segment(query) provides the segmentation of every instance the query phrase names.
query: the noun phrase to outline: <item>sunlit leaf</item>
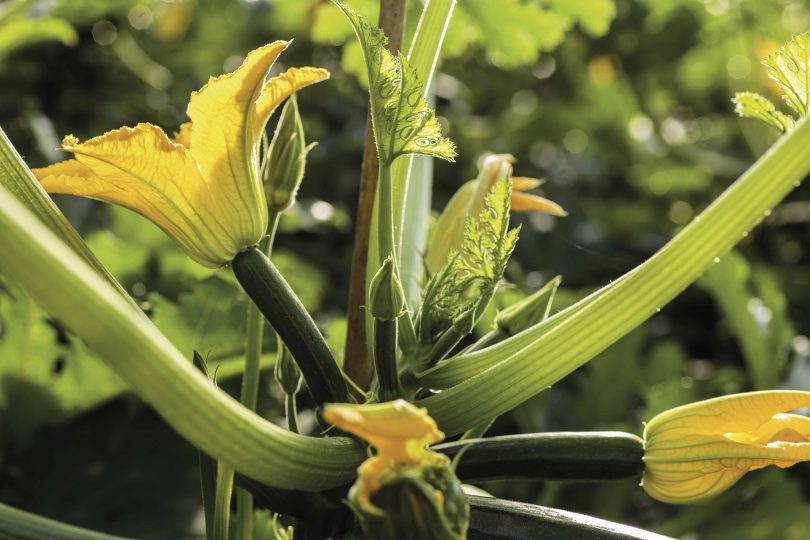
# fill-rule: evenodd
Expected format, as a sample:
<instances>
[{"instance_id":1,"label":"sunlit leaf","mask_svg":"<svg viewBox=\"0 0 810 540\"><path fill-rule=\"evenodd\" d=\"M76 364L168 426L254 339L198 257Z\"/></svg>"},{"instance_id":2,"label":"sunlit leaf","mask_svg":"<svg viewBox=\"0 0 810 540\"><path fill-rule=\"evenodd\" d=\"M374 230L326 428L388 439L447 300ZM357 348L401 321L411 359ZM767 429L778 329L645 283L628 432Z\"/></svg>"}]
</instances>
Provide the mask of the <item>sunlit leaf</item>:
<instances>
[{"instance_id":1,"label":"sunlit leaf","mask_svg":"<svg viewBox=\"0 0 810 540\"><path fill-rule=\"evenodd\" d=\"M553 11L544 10L539 5L518 0L501 0L497 2L491 2L487 0L469 0L460 4L460 10L466 11L470 18L479 29L480 40L485 47L488 59L494 64L503 68L511 68L532 63L537 60L541 51L553 50L560 44L571 25L571 18ZM451 22L451 30L458 32L467 32L467 28L461 28Z\"/></svg>"},{"instance_id":2,"label":"sunlit leaf","mask_svg":"<svg viewBox=\"0 0 810 540\"><path fill-rule=\"evenodd\" d=\"M387 39L378 27L366 23L358 13L344 4L335 1L348 18L354 28L362 47L367 66L372 114L376 143L381 162L390 164L397 156L408 154L424 154L450 160L455 156L454 143L441 135L441 129L433 111L428 107L424 99L424 88L415 71L401 53L396 57L385 48Z\"/></svg>"},{"instance_id":3,"label":"sunlit leaf","mask_svg":"<svg viewBox=\"0 0 810 540\"><path fill-rule=\"evenodd\" d=\"M810 75L807 70L810 63L810 33L806 33L795 36L775 53L767 57L763 62L770 78L774 80L782 89L785 102L800 115L806 115L808 108L808 101L810 97Z\"/></svg>"},{"instance_id":4,"label":"sunlit leaf","mask_svg":"<svg viewBox=\"0 0 810 540\"><path fill-rule=\"evenodd\" d=\"M74 45L78 39L77 33L69 23L63 20L50 18L42 19L33 19L17 17L10 21L3 21L0 25L0 59L6 56L15 50L23 47L46 41L59 41L66 45Z\"/></svg>"},{"instance_id":5,"label":"sunlit leaf","mask_svg":"<svg viewBox=\"0 0 810 540\"><path fill-rule=\"evenodd\" d=\"M511 180L507 176L495 183L488 195L480 216L468 218L461 247L448 261L442 270L433 276L426 286L421 316L422 339L428 342L451 327L459 316L471 310L479 313L492 297L495 287L502 277L507 262L515 246L519 228L509 230L509 203L511 195Z\"/></svg>"},{"instance_id":6,"label":"sunlit leaf","mask_svg":"<svg viewBox=\"0 0 810 540\"><path fill-rule=\"evenodd\" d=\"M616 13L616 8L614 0L579 0L573 2L569 0L544 0L544 3L560 14L569 16L577 21L587 33L595 37L599 37L606 34Z\"/></svg>"},{"instance_id":7,"label":"sunlit leaf","mask_svg":"<svg viewBox=\"0 0 810 540\"><path fill-rule=\"evenodd\" d=\"M777 110L775 106L771 101L757 93L749 92L741 92L736 94L732 101L735 105L735 112L742 117L755 118L763 121L775 128L781 132L785 132L793 126L795 122L792 117Z\"/></svg>"}]
</instances>

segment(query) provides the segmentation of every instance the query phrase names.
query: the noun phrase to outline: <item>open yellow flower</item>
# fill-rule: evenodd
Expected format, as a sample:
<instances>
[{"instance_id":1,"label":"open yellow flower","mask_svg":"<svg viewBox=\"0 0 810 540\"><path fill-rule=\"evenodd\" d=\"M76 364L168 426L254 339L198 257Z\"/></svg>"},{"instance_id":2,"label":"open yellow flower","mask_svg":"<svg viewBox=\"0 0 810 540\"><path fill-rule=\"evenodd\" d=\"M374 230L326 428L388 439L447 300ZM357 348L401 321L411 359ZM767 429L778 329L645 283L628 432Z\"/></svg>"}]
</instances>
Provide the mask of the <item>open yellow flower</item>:
<instances>
[{"instance_id":1,"label":"open yellow flower","mask_svg":"<svg viewBox=\"0 0 810 540\"><path fill-rule=\"evenodd\" d=\"M470 180L460 187L448 203L436 224L425 261L426 266L430 274L435 274L444 266L451 252L457 250L462 244L467 216L478 216L482 209L487 195L497 181L511 174L514 156L507 154L493 154L487 156L482 160L478 177L474 180ZM541 185L543 181L533 178L512 176L512 193L510 201L510 210L514 212L542 212L557 216L567 215L563 208L551 200L526 192Z\"/></svg>"},{"instance_id":2,"label":"open yellow flower","mask_svg":"<svg viewBox=\"0 0 810 540\"><path fill-rule=\"evenodd\" d=\"M447 463L447 457L425 449L427 446L443 439L444 435L424 408L419 408L404 400L400 399L390 402L367 405L329 404L324 409L323 415L326 420L337 427L360 437L370 443L377 451L377 455L364 461L358 470L358 481L352 489L351 498L356 498L365 510L372 512L375 508L370 499L378 490L385 480L385 475L397 465L408 467L419 467L425 465L441 465Z\"/></svg>"},{"instance_id":3,"label":"open yellow flower","mask_svg":"<svg viewBox=\"0 0 810 540\"><path fill-rule=\"evenodd\" d=\"M267 230L268 213L259 172L258 143L270 115L284 99L302 87L329 78L327 70L311 67L293 68L265 82L269 70L289 42L277 41L250 52L241 66L232 73L209 79L208 84L192 95L187 110L191 122L182 125L179 134L172 140L158 127L147 123L116 129L82 143L70 135L63 139L63 149L74 154L75 158L41 169L34 169L34 173L48 192L84 196L121 205L146 216L173 238L191 258L208 267L218 267L231 261L238 252L258 242Z\"/></svg>"},{"instance_id":4,"label":"open yellow flower","mask_svg":"<svg viewBox=\"0 0 810 540\"><path fill-rule=\"evenodd\" d=\"M787 468L801 461L810 460L810 418L785 412L810 406L810 392L794 391L765 391L731 395L699 402L672 409L656 416L645 426L645 471L642 482L643 487L649 495L664 502L679 504L693 503L713 497L729 488L748 472L771 465Z\"/></svg>"}]
</instances>

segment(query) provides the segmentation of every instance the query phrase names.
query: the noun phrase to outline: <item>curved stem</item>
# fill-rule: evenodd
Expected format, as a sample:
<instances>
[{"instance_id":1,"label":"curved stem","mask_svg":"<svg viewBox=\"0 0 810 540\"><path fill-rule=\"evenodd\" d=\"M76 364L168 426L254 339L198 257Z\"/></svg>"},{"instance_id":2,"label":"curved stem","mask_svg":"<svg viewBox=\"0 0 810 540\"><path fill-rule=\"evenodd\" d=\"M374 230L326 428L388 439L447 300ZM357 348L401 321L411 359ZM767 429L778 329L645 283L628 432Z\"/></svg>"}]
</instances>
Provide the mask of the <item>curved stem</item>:
<instances>
[{"instance_id":1,"label":"curved stem","mask_svg":"<svg viewBox=\"0 0 810 540\"><path fill-rule=\"evenodd\" d=\"M9 538L17 540L41 540L45 538L52 540L128 540L123 537L109 535L66 524L14 508L0 503L0 538Z\"/></svg>"},{"instance_id":2,"label":"curved stem","mask_svg":"<svg viewBox=\"0 0 810 540\"><path fill-rule=\"evenodd\" d=\"M221 391L214 388L149 320L138 312L103 278L44 225L12 195L0 185L0 272L23 287L32 298L79 337L129 383L138 396L151 406L182 436L213 458L224 461L243 474L278 488L318 491L348 483L355 475L355 469L366 456L348 437L313 438L291 433L261 418Z\"/></svg>"},{"instance_id":3,"label":"curved stem","mask_svg":"<svg viewBox=\"0 0 810 540\"><path fill-rule=\"evenodd\" d=\"M559 540L579 540L585 538L592 540L672 540L671 538L637 528L577 513L529 504L488 497L469 496L471 515L469 529L472 537L482 538L501 537L502 531L508 530L511 538L551 538Z\"/></svg>"},{"instance_id":4,"label":"curved stem","mask_svg":"<svg viewBox=\"0 0 810 540\"><path fill-rule=\"evenodd\" d=\"M296 408L296 396L293 392L292 394L286 394L285 407L285 411L288 423L289 432L298 433L297 413Z\"/></svg>"},{"instance_id":5,"label":"curved stem","mask_svg":"<svg viewBox=\"0 0 810 540\"><path fill-rule=\"evenodd\" d=\"M391 320L375 319L374 363L379 387L378 396L380 402L393 401L399 397L399 385L396 360L397 341L397 320Z\"/></svg>"}]
</instances>

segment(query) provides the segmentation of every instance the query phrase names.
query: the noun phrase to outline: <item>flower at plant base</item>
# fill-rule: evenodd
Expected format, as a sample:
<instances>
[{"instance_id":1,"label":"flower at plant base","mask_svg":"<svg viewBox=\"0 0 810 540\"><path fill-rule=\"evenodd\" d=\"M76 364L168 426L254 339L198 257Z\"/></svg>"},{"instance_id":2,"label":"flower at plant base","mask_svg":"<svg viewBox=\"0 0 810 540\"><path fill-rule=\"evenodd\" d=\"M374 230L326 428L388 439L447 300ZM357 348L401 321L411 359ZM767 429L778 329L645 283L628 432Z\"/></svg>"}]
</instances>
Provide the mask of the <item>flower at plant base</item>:
<instances>
[{"instance_id":1,"label":"flower at plant base","mask_svg":"<svg viewBox=\"0 0 810 540\"><path fill-rule=\"evenodd\" d=\"M444 436L426 410L401 399L396 401L367 405L329 404L324 409L324 418L334 425L367 441L377 450L377 454L363 462L358 469L358 478L349 493L349 501L367 536L373 540L409 538L458 540L465 538L469 517L469 507L460 483L453 472L448 457L427 449L427 445L440 441Z\"/></svg>"},{"instance_id":2,"label":"flower at plant base","mask_svg":"<svg viewBox=\"0 0 810 540\"><path fill-rule=\"evenodd\" d=\"M785 412L810 406L810 392L794 391L763 391L731 395L678 407L660 414L647 423L644 434L645 454L645 470L642 482L643 487L650 496L664 502L676 504L693 503L711 498L729 488L748 472L771 465L787 468L801 461L810 460L810 418Z\"/></svg>"},{"instance_id":3,"label":"flower at plant base","mask_svg":"<svg viewBox=\"0 0 810 540\"><path fill-rule=\"evenodd\" d=\"M487 195L497 181L511 174L514 156L507 154L492 154L484 157L480 165L478 178L465 183L453 196L441 214L437 223L428 250L425 263L430 274L435 274L444 266L450 253L459 249L463 238L467 216L479 216ZM509 210L517 212L538 211L561 217L567 215L563 208L553 201L525 192L542 184L541 180L523 177L512 177L512 192Z\"/></svg>"},{"instance_id":4,"label":"flower at plant base","mask_svg":"<svg viewBox=\"0 0 810 540\"><path fill-rule=\"evenodd\" d=\"M74 154L75 158L33 171L47 192L80 195L124 206L149 218L175 240L190 257L203 265L214 268L230 262L238 252L258 242L266 232L268 212L259 172L259 142L268 119L280 102L300 88L329 78L327 70L311 67L293 68L265 82L269 69L289 42L277 41L250 52L241 66L231 73L210 79L202 89L192 94L187 110L191 122L182 125L173 141L158 127L147 123L116 129L82 143L70 134L63 139L63 149Z\"/></svg>"}]
</instances>

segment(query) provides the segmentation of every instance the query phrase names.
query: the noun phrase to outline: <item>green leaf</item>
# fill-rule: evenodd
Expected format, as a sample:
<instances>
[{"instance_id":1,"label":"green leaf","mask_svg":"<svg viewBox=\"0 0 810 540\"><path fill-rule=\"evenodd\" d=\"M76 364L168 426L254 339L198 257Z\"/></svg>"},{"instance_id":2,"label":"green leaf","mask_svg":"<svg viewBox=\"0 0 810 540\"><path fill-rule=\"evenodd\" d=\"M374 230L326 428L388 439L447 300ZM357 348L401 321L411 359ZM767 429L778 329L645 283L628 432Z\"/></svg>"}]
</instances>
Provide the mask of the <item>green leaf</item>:
<instances>
[{"instance_id":1,"label":"green leaf","mask_svg":"<svg viewBox=\"0 0 810 540\"><path fill-rule=\"evenodd\" d=\"M733 251L722 258L720 262L709 269L701 279L699 283L711 293L721 310L727 324L739 343L755 390L775 388L781 379L781 370L784 366L787 351L792 341L793 334L786 311L786 299L778 288L774 288L771 280L766 280L761 288L754 280L754 272L743 256Z\"/></svg>"},{"instance_id":2,"label":"green leaf","mask_svg":"<svg viewBox=\"0 0 810 540\"><path fill-rule=\"evenodd\" d=\"M48 321L44 312L18 288L10 288L0 289L0 363L0 415L4 433L0 434L16 447L22 447L39 427L61 423L80 413L84 412L119 394L127 388L125 383L78 340L70 339L66 344L60 340L56 327Z\"/></svg>"},{"instance_id":3,"label":"green leaf","mask_svg":"<svg viewBox=\"0 0 810 540\"><path fill-rule=\"evenodd\" d=\"M191 357L193 351L199 351L203 358L218 357L242 350L246 320L246 307L245 297L235 285L217 276L213 276L195 283L191 291L181 294L176 305L158 293L150 294L148 298L153 307L152 320L185 356Z\"/></svg>"},{"instance_id":4,"label":"green leaf","mask_svg":"<svg viewBox=\"0 0 810 540\"><path fill-rule=\"evenodd\" d=\"M448 330L461 315L472 310L479 314L492 297L496 286L502 277L508 260L515 246L519 228L509 230L511 181L508 176L496 182L489 192L479 216L470 216L467 220L463 241L459 249L439 272L431 278L426 287L420 318L420 336L424 344L431 343L441 334Z\"/></svg>"},{"instance_id":5,"label":"green leaf","mask_svg":"<svg viewBox=\"0 0 810 540\"><path fill-rule=\"evenodd\" d=\"M565 0L544 0L544 2L556 12L560 14L566 15L576 20L588 34L594 37L600 37L605 35L608 31L611 22L616 14L616 8L614 0L579 0L575 1Z\"/></svg>"},{"instance_id":6,"label":"green leaf","mask_svg":"<svg viewBox=\"0 0 810 540\"><path fill-rule=\"evenodd\" d=\"M783 98L788 105L802 117L808 112L808 100L810 100L810 74L808 70L810 62L810 33L806 33L795 36L787 43L780 47L777 52L769 56L763 61L769 77L779 85L783 93Z\"/></svg>"},{"instance_id":7,"label":"green leaf","mask_svg":"<svg viewBox=\"0 0 810 540\"><path fill-rule=\"evenodd\" d=\"M74 45L78 40L77 33L69 23L61 19L47 18L34 19L19 17L14 17L9 20L3 20L0 26L0 59L4 58L17 49L46 41L59 41L66 45Z\"/></svg>"},{"instance_id":8,"label":"green leaf","mask_svg":"<svg viewBox=\"0 0 810 540\"><path fill-rule=\"evenodd\" d=\"M357 12L339 1L334 1L345 14L353 26L362 47L368 74L372 119L377 149L381 164L390 165L397 156L409 154L424 154L452 161L455 155L454 143L441 135L441 129L433 111L427 105L424 98L424 88L416 71L400 52L395 58L385 47L387 40L381 29L365 22Z\"/></svg>"},{"instance_id":9,"label":"green leaf","mask_svg":"<svg viewBox=\"0 0 810 540\"><path fill-rule=\"evenodd\" d=\"M95 255L100 259L102 263L117 280L122 280L127 277L138 276L143 272L150 255L149 250L143 246L130 242L119 237L109 230L96 230L87 235L86 239L88 246Z\"/></svg>"},{"instance_id":10,"label":"green leaf","mask_svg":"<svg viewBox=\"0 0 810 540\"><path fill-rule=\"evenodd\" d=\"M104 534L59 522L11 507L0 503L0 538L18 540L128 540L123 537Z\"/></svg>"},{"instance_id":11,"label":"green leaf","mask_svg":"<svg viewBox=\"0 0 810 540\"><path fill-rule=\"evenodd\" d=\"M775 106L771 101L757 93L749 92L741 92L736 94L732 101L735 105L735 112L742 117L755 118L763 121L775 128L781 132L785 132L793 126L795 122L792 117L777 110Z\"/></svg>"},{"instance_id":12,"label":"green leaf","mask_svg":"<svg viewBox=\"0 0 810 540\"><path fill-rule=\"evenodd\" d=\"M534 63L538 58L541 51L553 50L561 43L572 22L570 18L557 12L545 10L536 4L519 0L501 0L494 2L487 0L469 0L460 4L460 10L466 11L469 17L479 29L480 39L484 45L488 59L494 64L503 68L511 68ZM467 32L469 29L458 27L463 19L459 19L450 25L453 32Z\"/></svg>"}]
</instances>

